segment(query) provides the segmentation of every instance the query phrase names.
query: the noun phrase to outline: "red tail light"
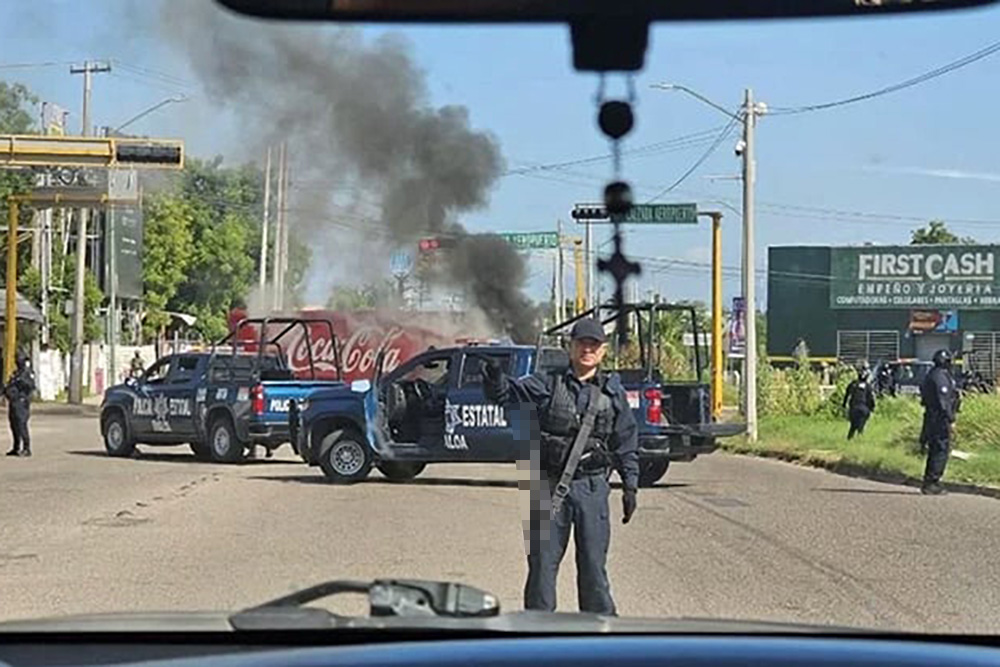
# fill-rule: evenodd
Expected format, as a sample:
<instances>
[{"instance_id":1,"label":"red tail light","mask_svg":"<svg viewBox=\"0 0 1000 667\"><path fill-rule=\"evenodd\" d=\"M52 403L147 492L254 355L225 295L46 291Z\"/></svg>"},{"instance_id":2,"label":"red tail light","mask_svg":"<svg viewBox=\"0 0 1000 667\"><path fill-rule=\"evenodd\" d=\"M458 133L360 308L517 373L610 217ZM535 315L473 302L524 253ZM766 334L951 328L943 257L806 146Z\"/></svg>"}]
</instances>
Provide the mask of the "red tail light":
<instances>
[{"instance_id":1,"label":"red tail light","mask_svg":"<svg viewBox=\"0 0 1000 667\"><path fill-rule=\"evenodd\" d=\"M645 390L644 395L647 402L646 415L646 420L648 424L657 424L661 423L662 417L662 392L658 389L650 388Z\"/></svg>"},{"instance_id":2,"label":"red tail light","mask_svg":"<svg viewBox=\"0 0 1000 667\"><path fill-rule=\"evenodd\" d=\"M263 415L265 411L265 406L264 389L262 385L256 385L251 390L251 401L253 413L256 415Z\"/></svg>"}]
</instances>

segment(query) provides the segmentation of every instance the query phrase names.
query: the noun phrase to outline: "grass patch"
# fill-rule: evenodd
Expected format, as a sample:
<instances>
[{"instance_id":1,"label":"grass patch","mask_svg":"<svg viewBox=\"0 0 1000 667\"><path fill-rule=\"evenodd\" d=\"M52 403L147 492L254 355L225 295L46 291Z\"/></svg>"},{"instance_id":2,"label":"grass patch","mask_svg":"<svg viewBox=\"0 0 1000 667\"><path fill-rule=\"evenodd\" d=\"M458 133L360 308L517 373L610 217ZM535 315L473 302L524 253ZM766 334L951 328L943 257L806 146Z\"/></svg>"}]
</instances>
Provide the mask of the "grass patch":
<instances>
[{"instance_id":1,"label":"grass patch","mask_svg":"<svg viewBox=\"0 0 1000 667\"><path fill-rule=\"evenodd\" d=\"M829 469L852 468L888 476L903 476L913 479L922 479L926 456L920 451L919 438L922 422L922 409L917 398L881 399L862 436L846 440L849 424L846 418L837 419L823 414L810 416L762 416L759 423L759 440L753 445L735 437L719 441L726 450L742 453L773 456ZM968 461L950 457L944 481L1000 487L1000 396L976 396L965 397L957 421L953 448L973 455Z\"/></svg>"}]
</instances>

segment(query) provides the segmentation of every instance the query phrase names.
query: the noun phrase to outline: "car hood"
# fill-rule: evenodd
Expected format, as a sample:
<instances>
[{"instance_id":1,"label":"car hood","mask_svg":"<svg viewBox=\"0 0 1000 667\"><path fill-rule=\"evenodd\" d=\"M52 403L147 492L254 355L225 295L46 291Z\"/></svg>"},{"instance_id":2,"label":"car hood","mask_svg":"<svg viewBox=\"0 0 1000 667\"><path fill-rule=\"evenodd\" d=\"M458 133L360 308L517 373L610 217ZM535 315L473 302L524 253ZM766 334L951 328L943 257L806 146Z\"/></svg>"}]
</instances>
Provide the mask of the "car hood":
<instances>
[{"instance_id":1,"label":"car hood","mask_svg":"<svg viewBox=\"0 0 1000 667\"><path fill-rule=\"evenodd\" d=\"M484 618L402 617L349 618L333 616L320 609L302 608L298 609L258 610L240 619L228 612L197 611L90 614L0 622L0 633L120 632L215 632L293 630L415 630L512 634L682 634L866 634L875 630L833 626L730 619L610 617L584 613L521 611Z\"/></svg>"}]
</instances>

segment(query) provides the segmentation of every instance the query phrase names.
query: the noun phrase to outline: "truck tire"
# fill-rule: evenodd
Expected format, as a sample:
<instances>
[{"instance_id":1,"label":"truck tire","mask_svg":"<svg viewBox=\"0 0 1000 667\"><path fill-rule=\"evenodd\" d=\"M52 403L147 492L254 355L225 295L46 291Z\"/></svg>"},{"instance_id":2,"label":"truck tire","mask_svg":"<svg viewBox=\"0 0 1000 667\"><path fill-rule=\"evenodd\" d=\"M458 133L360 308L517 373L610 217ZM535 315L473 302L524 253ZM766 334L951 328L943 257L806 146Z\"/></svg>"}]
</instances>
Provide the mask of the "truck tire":
<instances>
[{"instance_id":1,"label":"truck tire","mask_svg":"<svg viewBox=\"0 0 1000 667\"><path fill-rule=\"evenodd\" d=\"M640 460L639 488L648 488L654 486L666 473L669 467L670 461L667 459L653 459L649 460Z\"/></svg>"},{"instance_id":2,"label":"truck tire","mask_svg":"<svg viewBox=\"0 0 1000 667\"><path fill-rule=\"evenodd\" d=\"M388 479L392 481L408 481L418 476L426 468L426 463L422 462L394 461L382 461L377 466L378 470Z\"/></svg>"},{"instance_id":3,"label":"truck tire","mask_svg":"<svg viewBox=\"0 0 1000 667\"><path fill-rule=\"evenodd\" d=\"M112 411L104 419L104 443L108 455L114 457L130 457L134 453L135 443L129 434L127 424L123 414L118 411Z\"/></svg>"},{"instance_id":4,"label":"truck tire","mask_svg":"<svg viewBox=\"0 0 1000 667\"><path fill-rule=\"evenodd\" d=\"M327 434L321 441L319 464L328 480L336 484L353 484L367 477L373 465L373 455L368 445L361 436L351 429L337 429Z\"/></svg>"},{"instance_id":5,"label":"truck tire","mask_svg":"<svg viewBox=\"0 0 1000 667\"><path fill-rule=\"evenodd\" d=\"M244 457L244 445L238 439L231 420L228 416L218 416L212 420L208 433L208 444L212 461L223 463L237 463L242 461Z\"/></svg>"},{"instance_id":6,"label":"truck tire","mask_svg":"<svg viewBox=\"0 0 1000 667\"><path fill-rule=\"evenodd\" d=\"M193 441L188 444L196 459L200 461L210 461L212 458L212 453L211 449L207 443L199 441Z\"/></svg>"}]
</instances>

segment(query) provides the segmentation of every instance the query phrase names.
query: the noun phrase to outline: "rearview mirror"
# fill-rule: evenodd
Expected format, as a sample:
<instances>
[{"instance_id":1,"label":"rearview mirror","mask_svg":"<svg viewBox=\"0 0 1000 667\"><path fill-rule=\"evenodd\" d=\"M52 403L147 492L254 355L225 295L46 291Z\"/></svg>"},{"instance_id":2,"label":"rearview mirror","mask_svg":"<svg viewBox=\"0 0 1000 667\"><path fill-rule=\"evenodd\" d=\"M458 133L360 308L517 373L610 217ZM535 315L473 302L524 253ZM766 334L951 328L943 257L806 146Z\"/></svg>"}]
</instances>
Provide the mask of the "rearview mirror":
<instances>
[{"instance_id":1,"label":"rearview mirror","mask_svg":"<svg viewBox=\"0 0 1000 667\"><path fill-rule=\"evenodd\" d=\"M456 22L479 23L506 22L563 22L609 18L654 21L726 20L835 16L866 16L965 8L992 4L998 0L924 0L916 3L911 0L815 0L792 2L785 0L689 0L678 2L665 2L658 0L300 0L217 0L221 5L241 14L272 19L383 22Z\"/></svg>"}]
</instances>

